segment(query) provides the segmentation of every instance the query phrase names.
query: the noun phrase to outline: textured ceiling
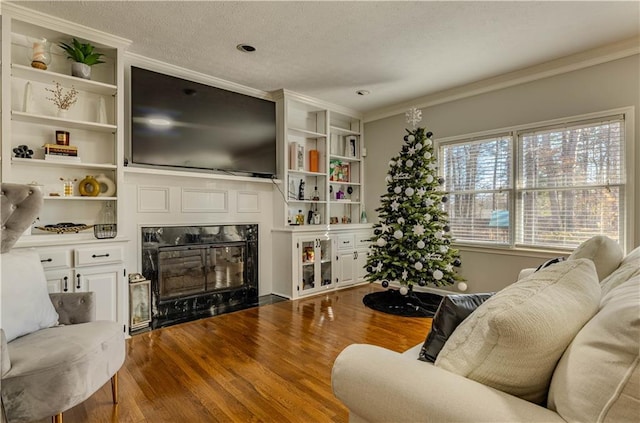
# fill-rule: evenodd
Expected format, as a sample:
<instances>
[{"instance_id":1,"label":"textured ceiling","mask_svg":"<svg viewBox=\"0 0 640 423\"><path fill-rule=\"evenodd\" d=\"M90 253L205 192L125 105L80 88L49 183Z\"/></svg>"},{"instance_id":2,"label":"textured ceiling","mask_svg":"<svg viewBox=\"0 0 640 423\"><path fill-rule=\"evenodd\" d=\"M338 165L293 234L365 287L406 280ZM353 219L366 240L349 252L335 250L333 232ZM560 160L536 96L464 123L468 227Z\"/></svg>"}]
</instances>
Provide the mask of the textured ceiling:
<instances>
[{"instance_id":1,"label":"textured ceiling","mask_svg":"<svg viewBox=\"0 0 640 423\"><path fill-rule=\"evenodd\" d=\"M14 3L132 40L131 52L261 90L270 91L282 88L366 112L524 68L622 40L640 36L640 3L636 1L501 2L345 2L289 2L91 1L71 2L67 1L25 2ZM235 48L238 43L249 43L258 49L252 54L241 53ZM360 89L372 91L369 96L359 96L354 92Z\"/></svg>"}]
</instances>

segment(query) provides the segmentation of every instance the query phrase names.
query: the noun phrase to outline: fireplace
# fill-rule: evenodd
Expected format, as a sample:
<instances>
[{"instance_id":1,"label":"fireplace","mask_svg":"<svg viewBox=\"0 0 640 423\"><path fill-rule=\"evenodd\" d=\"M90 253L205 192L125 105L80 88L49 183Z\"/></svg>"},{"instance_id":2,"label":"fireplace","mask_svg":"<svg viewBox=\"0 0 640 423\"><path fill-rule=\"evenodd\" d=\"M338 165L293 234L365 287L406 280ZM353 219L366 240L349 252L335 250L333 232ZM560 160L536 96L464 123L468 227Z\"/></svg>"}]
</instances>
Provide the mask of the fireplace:
<instances>
[{"instance_id":1,"label":"fireplace","mask_svg":"<svg viewBox=\"0 0 640 423\"><path fill-rule=\"evenodd\" d=\"M142 227L142 265L143 275L151 281L152 305L152 328L162 327L195 319L238 310L258 305L258 238L257 225L214 225L210 226L178 226Z\"/></svg>"}]
</instances>

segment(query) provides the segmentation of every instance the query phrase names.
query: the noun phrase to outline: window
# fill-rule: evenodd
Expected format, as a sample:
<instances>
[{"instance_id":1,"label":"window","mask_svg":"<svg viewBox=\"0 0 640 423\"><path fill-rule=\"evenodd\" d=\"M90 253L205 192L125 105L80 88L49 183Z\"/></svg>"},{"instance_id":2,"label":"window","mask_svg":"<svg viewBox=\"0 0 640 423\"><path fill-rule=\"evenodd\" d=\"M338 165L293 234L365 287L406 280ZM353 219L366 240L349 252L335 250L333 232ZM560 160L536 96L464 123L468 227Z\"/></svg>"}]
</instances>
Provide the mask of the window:
<instances>
[{"instance_id":1,"label":"window","mask_svg":"<svg viewBox=\"0 0 640 423\"><path fill-rule=\"evenodd\" d=\"M625 220L625 168L624 163L625 141L625 125L624 114L587 120L578 120L560 125L526 127L500 134L442 142L439 147L442 171L450 201L445 203L455 241L506 246L574 248L589 237L601 234L623 243Z\"/></svg>"}]
</instances>

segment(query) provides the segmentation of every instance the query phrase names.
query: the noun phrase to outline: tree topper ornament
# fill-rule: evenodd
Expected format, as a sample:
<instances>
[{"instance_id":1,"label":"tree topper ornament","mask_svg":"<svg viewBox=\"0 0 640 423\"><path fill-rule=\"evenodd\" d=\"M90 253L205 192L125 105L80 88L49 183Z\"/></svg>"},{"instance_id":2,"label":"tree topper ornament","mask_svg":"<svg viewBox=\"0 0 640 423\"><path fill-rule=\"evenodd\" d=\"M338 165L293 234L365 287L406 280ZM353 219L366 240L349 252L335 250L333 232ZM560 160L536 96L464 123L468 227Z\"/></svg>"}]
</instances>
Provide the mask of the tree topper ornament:
<instances>
[{"instance_id":1,"label":"tree topper ornament","mask_svg":"<svg viewBox=\"0 0 640 423\"><path fill-rule=\"evenodd\" d=\"M412 125L415 130L417 124L422 120L422 110L415 108L410 108L405 114L407 122L408 123Z\"/></svg>"}]
</instances>

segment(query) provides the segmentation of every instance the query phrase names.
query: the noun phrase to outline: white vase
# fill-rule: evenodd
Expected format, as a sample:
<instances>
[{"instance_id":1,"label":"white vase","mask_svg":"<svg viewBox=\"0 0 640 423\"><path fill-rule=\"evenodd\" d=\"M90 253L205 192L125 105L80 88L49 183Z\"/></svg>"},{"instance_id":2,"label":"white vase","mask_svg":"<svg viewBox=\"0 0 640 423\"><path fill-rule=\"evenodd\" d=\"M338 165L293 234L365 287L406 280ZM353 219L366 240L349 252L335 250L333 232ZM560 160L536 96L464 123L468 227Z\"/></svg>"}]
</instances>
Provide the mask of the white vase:
<instances>
[{"instance_id":1,"label":"white vase","mask_svg":"<svg viewBox=\"0 0 640 423\"><path fill-rule=\"evenodd\" d=\"M91 68L90 66L83 63L75 62L73 63L72 64L72 76L79 77L85 79L91 79Z\"/></svg>"},{"instance_id":2,"label":"white vase","mask_svg":"<svg viewBox=\"0 0 640 423\"><path fill-rule=\"evenodd\" d=\"M100 174L94 178L99 183L100 187L100 191L99 196L112 197L116 191L116 187L114 182L104 174Z\"/></svg>"},{"instance_id":3,"label":"white vase","mask_svg":"<svg viewBox=\"0 0 640 423\"><path fill-rule=\"evenodd\" d=\"M68 116L68 110L66 109L58 109L57 112L57 116L60 118L67 118Z\"/></svg>"}]
</instances>

